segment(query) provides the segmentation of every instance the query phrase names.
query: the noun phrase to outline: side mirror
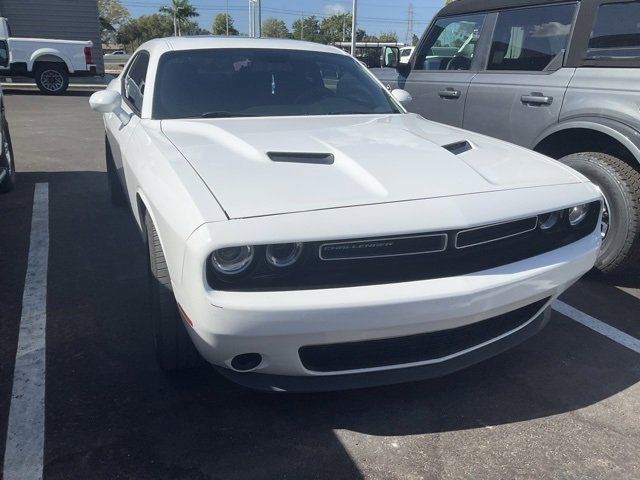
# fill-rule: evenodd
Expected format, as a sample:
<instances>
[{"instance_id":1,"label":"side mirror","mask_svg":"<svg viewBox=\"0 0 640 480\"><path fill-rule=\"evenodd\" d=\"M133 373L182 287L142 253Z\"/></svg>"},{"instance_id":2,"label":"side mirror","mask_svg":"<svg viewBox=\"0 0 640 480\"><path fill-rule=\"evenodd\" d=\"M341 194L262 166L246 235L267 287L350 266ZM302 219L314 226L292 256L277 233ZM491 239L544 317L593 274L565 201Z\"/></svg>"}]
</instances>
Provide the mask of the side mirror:
<instances>
[{"instance_id":1,"label":"side mirror","mask_svg":"<svg viewBox=\"0 0 640 480\"><path fill-rule=\"evenodd\" d=\"M387 46L383 48L383 57L381 62L383 67L393 68L397 68L399 61L400 55L400 51L398 47L391 46Z\"/></svg>"},{"instance_id":2,"label":"side mirror","mask_svg":"<svg viewBox=\"0 0 640 480\"><path fill-rule=\"evenodd\" d=\"M130 115L122 109L121 103L122 99L120 93L114 90L102 90L94 93L90 98L89 102L92 109L97 112L105 114L108 113L113 113L119 118L123 125L127 125L130 119Z\"/></svg>"},{"instance_id":3,"label":"side mirror","mask_svg":"<svg viewBox=\"0 0 640 480\"><path fill-rule=\"evenodd\" d=\"M401 89L396 89L392 90L391 95L399 102L404 105L410 103L413 99L410 93L405 90Z\"/></svg>"}]
</instances>

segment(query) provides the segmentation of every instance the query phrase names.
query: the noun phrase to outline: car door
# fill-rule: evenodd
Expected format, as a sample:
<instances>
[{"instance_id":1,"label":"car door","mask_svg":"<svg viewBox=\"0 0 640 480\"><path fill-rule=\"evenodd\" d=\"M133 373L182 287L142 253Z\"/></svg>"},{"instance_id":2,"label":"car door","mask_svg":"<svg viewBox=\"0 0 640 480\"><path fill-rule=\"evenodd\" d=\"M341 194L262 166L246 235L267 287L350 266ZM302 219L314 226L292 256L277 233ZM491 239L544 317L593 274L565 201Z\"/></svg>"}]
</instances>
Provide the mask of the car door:
<instances>
[{"instance_id":1,"label":"car door","mask_svg":"<svg viewBox=\"0 0 640 480\"><path fill-rule=\"evenodd\" d=\"M115 114L111 113L106 116L107 135L115 167L121 181L125 183L123 164L123 154L134 130L139 124L141 114L149 60L149 54L145 51L140 51L134 57L123 74L120 84L120 91L122 98L122 108L131 117L126 126Z\"/></svg>"},{"instance_id":2,"label":"car door","mask_svg":"<svg viewBox=\"0 0 640 480\"><path fill-rule=\"evenodd\" d=\"M480 35L486 17L485 13L438 18L432 25L423 40L413 61L414 65L403 84L399 81L399 86L410 92L414 101L408 106L411 111L416 112L431 120L455 126L462 126L463 116L467 91L471 80L475 74L476 64L475 55Z\"/></svg>"},{"instance_id":3,"label":"car door","mask_svg":"<svg viewBox=\"0 0 640 480\"><path fill-rule=\"evenodd\" d=\"M558 121L565 93L576 69L563 67L564 55L568 48L568 44L577 9L576 3L514 9L498 12L485 69L478 73L471 81L464 116L464 128L512 142L532 149L537 138L544 130Z\"/></svg>"}]
</instances>

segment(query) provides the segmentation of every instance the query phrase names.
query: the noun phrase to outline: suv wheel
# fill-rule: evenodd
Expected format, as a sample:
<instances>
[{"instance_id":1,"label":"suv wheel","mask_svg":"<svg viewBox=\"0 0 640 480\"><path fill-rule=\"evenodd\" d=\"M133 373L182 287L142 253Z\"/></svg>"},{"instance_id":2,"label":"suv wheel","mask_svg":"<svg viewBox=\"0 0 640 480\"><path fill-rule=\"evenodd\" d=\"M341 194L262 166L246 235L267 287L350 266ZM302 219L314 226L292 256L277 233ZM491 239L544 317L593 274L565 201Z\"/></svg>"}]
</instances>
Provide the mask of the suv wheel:
<instances>
[{"instance_id":1,"label":"suv wheel","mask_svg":"<svg viewBox=\"0 0 640 480\"><path fill-rule=\"evenodd\" d=\"M15 186L16 180L15 163L12 146L8 125L5 120L2 126L2 148L0 156L0 193L10 192Z\"/></svg>"},{"instance_id":2,"label":"suv wheel","mask_svg":"<svg viewBox=\"0 0 640 480\"><path fill-rule=\"evenodd\" d=\"M66 67L63 63L57 62L55 63L48 63L40 64L35 68L34 75L37 86L41 92L47 95L58 95L63 93L67 90L69 82L69 76Z\"/></svg>"},{"instance_id":3,"label":"suv wheel","mask_svg":"<svg viewBox=\"0 0 640 480\"><path fill-rule=\"evenodd\" d=\"M617 272L634 265L640 257L640 173L622 160L607 154L592 152L584 152L566 156L559 160L565 164L583 174L601 189L605 200L605 208L602 225L603 243L599 257L596 263L596 268L605 273Z\"/></svg>"},{"instance_id":4,"label":"suv wheel","mask_svg":"<svg viewBox=\"0 0 640 480\"><path fill-rule=\"evenodd\" d=\"M150 294L150 306L156 356L160 368L165 371L175 371L198 366L205 362L195 348L187 332L179 311L172 290L171 282L165 259L156 230L148 214L145 214L145 221L147 244L149 255L149 267L148 271Z\"/></svg>"}]
</instances>

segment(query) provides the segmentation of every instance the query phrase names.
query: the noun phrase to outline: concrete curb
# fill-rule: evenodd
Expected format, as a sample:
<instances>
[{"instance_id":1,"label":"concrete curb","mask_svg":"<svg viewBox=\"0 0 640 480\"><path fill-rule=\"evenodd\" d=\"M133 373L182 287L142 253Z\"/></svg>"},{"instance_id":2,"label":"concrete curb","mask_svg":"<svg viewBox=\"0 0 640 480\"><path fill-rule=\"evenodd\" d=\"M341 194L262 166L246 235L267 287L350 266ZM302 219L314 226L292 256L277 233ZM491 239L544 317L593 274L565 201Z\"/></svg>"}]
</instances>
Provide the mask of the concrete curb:
<instances>
[{"instance_id":1,"label":"concrete curb","mask_svg":"<svg viewBox=\"0 0 640 480\"><path fill-rule=\"evenodd\" d=\"M2 82L0 84L4 90L39 91L35 83ZM102 84L73 84L69 83L68 91L96 91L104 89L108 85Z\"/></svg>"}]
</instances>

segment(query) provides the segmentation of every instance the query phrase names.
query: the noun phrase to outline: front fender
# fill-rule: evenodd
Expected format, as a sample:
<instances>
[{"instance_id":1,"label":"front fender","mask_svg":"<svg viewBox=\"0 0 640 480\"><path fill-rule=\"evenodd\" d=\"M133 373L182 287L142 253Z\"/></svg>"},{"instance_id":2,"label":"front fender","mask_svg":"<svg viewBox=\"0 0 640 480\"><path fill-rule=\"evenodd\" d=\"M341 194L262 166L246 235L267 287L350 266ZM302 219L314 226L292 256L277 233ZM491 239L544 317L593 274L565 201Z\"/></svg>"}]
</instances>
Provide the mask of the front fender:
<instances>
[{"instance_id":1,"label":"front fender","mask_svg":"<svg viewBox=\"0 0 640 480\"><path fill-rule=\"evenodd\" d=\"M50 48L42 48L33 52L27 62L27 71L33 71L33 66L38 59L46 55L50 55L55 56L61 59L65 64L69 72L70 73L74 73L75 70L71 61L67 56L58 49Z\"/></svg>"},{"instance_id":2,"label":"front fender","mask_svg":"<svg viewBox=\"0 0 640 480\"><path fill-rule=\"evenodd\" d=\"M554 125L543 132L535 141L532 147L534 150L546 139L550 136L556 133L573 129L584 129L596 131L608 135L623 144L640 163L640 132L628 125L624 123L614 119L606 117L579 117L569 119Z\"/></svg>"}]
</instances>

